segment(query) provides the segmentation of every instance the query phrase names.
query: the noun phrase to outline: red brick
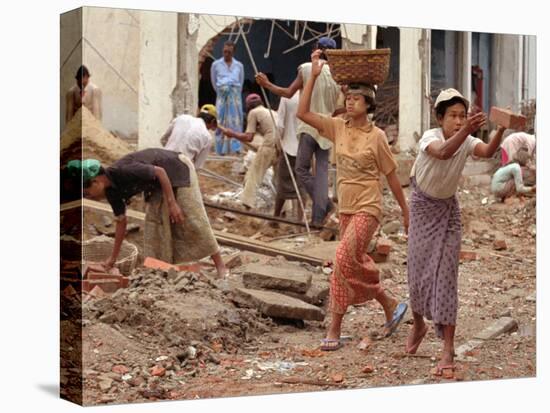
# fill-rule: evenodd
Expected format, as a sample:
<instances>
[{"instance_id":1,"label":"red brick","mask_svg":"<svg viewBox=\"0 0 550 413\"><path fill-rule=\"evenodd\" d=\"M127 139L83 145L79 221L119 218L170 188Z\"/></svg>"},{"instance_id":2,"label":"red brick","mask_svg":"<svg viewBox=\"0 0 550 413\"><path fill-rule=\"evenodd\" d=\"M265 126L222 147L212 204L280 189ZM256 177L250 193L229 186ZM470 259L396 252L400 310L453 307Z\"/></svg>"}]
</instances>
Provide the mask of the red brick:
<instances>
[{"instance_id":1,"label":"red brick","mask_svg":"<svg viewBox=\"0 0 550 413\"><path fill-rule=\"evenodd\" d=\"M85 295L84 302L87 302L93 299L99 299L104 297L108 295L103 291L103 289L102 288L96 285L86 294Z\"/></svg>"},{"instance_id":2,"label":"red brick","mask_svg":"<svg viewBox=\"0 0 550 413\"><path fill-rule=\"evenodd\" d=\"M126 366L122 365L116 365L112 367L112 372L123 375L129 373L130 370Z\"/></svg>"},{"instance_id":3,"label":"red brick","mask_svg":"<svg viewBox=\"0 0 550 413\"><path fill-rule=\"evenodd\" d=\"M158 366L154 366L151 370L151 374L152 376L156 376L160 377L165 375L166 369L162 367Z\"/></svg>"},{"instance_id":4,"label":"red brick","mask_svg":"<svg viewBox=\"0 0 550 413\"><path fill-rule=\"evenodd\" d=\"M92 286L91 286L89 281L85 279L83 280L81 285L82 291L89 292L94 287Z\"/></svg>"},{"instance_id":5,"label":"red brick","mask_svg":"<svg viewBox=\"0 0 550 413\"><path fill-rule=\"evenodd\" d=\"M524 130L526 123L526 117L520 114L514 114L512 111L505 109L492 106L490 113L490 121L497 124L506 127L507 129L520 130Z\"/></svg>"},{"instance_id":6,"label":"red brick","mask_svg":"<svg viewBox=\"0 0 550 413\"><path fill-rule=\"evenodd\" d=\"M104 272L89 271L86 278L89 280L100 280L107 279L120 278L116 276L103 271Z\"/></svg>"},{"instance_id":7,"label":"red brick","mask_svg":"<svg viewBox=\"0 0 550 413\"><path fill-rule=\"evenodd\" d=\"M164 270L168 270L171 268L176 269L174 270L180 271L179 267L175 265L150 257L146 257L143 264L144 267L148 268Z\"/></svg>"},{"instance_id":8,"label":"red brick","mask_svg":"<svg viewBox=\"0 0 550 413\"><path fill-rule=\"evenodd\" d=\"M475 251L460 250L460 260L465 261L473 261L478 259L477 254Z\"/></svg>"},{"instance_id":9,"label":"red brick","mask_svg":"<svg viewBox=\"0 0 550 413\"><path fill-rule=\"evenodd\" d=\"M503 236L499 236L494 240L493 244L493 248L496 250L506 250L507 248L507 244L505 239Z\"/></svg>"},{"instance_id":10,"label":"red brick","mask_svg":"<svg viewBox=\"0 0 550 413\"><path fill-rule=\"evenodd\" d=\"M120 280L117 278L111 278L113 279L91 280L83 280L83 290L90 292L95 286L99 286L104 292L108 293L112 293L116 291L120 288ZM88 289L84 286L84 282L88 284Z\"/></svg>"},{"instance_id":11,"label":"red brick","mask_svg":"<svg viewBox=\"0 0 550 413\"><path fill-rule=\"evenodd\" d=\"M124 277L120 277L119 282L120 280L120 287L123 288L128 288L129 284L129 277L126 277L122 276Z\"/></svg>"},{"instance_id":12,"label":"red brick","mask_svg":"<svg viewBox=\"0 0 550 413\"><path fill-rule=\"evenodd\" d=\"M101 286L95 285L89 293L89 296L91 296L94 298L102 298L106 296L106 295L105 291L100 287Z\"/></svg>"},{"instance_id":13,"label":"red brick","mask_svg":"<svg viewBox=\"0 0 550 413\"><path fill-rule=\"evenodd\" d=\"M390 252L392 247L392 243L389 239L379 238L376 245L376 251L378 254L385 255L389 255Z\"/></svg>"},{"instance_id":14,"label":"red brick","mask_svg":"<svg viewBox=\"0 0 550 413\"><path fill-rule=\"evenodd\" d=\"M95 272L100 273L105 271L105 269L102 264L96 263L89 263L85 264L82 270L83 278L87 278L89 272Z\"/></svg>"}]
</instances>

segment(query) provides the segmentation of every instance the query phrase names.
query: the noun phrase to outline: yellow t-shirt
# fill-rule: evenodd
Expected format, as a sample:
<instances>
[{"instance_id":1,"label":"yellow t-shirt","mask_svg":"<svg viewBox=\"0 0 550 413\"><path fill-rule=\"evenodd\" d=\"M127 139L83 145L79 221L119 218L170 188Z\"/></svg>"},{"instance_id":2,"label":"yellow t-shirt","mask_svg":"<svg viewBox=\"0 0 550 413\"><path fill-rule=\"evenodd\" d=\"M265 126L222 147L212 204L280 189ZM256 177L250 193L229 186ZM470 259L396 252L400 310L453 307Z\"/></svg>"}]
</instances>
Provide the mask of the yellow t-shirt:
<instances>
[{"instance_id":1,"label":"yellow t-shirt","mask_svg":"<svg viewBox=\"0 0 550 413\"><path fill-rule=\"evenodd\" d=\"M382 210L382 188L381 175L387 175L396 169L397 165L390 150L385 133L371 123L363 127L351 127L348 120L336 117L321 116L323 125L319 133L333 142L336 155L339 213L350 214L361 212L370 213L380 221Z\"/></svg>"}]
</instances>

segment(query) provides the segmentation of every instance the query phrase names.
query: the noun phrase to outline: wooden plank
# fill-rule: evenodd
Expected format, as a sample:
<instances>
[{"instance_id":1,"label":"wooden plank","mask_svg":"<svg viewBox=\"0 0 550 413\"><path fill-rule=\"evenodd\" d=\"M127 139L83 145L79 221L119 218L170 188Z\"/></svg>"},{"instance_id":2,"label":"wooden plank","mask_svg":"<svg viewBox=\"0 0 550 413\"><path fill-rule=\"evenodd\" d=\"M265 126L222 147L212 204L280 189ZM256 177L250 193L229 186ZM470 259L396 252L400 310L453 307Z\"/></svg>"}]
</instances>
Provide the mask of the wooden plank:
<instances>
[{"instance_id":1,"label":"wooden plank","mask_svg":"<svg viewBox=\"0 0 550 413\"><path fill-rule=\"evenodd\" d=\"M280 255L291 261L305 262L315 266L322 266L324 262L323 259L308 255L296 252L284 250L273 246L267 243L256 240L252 241L249 237L245 237L230 233L213 230L215 237L220 244L236 248L250 251L270 256L276 256ZM81 201L68 203L61 205L61 210L67 210L72 208L76 208L81 206L112 213L111 207L107 204L87 199ZM143 221L145 220L145 213L127 209L125 214L129 217Z\"/></svg>"},{"instance_id":2,"label":"wooden plank","mask_svg":"<svg viewBox=\"0 0 550 413\"><path fill-rule=\"evenodd\" d=\"M216 238L220 244L232 247L246 250L270 256L275 256L280 255L291 261L305 262L315 266L323 266L324 260L316 257L296 252L284 250L273 246L267 243L256 240L252 241L247 237L243 237L238 235L216 231L214 231Z\"/></svg>"}]
</instances>

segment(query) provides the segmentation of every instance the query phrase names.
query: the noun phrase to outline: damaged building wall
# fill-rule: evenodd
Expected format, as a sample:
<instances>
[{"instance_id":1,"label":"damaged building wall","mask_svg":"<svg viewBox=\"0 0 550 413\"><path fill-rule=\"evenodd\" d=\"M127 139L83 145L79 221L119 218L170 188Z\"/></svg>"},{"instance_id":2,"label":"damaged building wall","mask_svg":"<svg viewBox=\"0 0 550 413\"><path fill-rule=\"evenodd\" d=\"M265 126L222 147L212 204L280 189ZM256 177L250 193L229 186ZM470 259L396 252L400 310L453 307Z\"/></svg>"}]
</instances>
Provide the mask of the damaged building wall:
<instances>
[{"instance_id":1,"label":"damaged building wall","mask_svg":"<svg viewBox=\"0 0 550 413\"><path fill-rule=\"evenodd\" d=\"M522 67L521 62L521 52L520 48L521 40L519 35L501 34L494 35L492 62L492 69L493 73L491 85L491 97L494 105L503 107L510 106L516 112L519 108L519 102L521 99L521 83L522 79L521 72Z\"/></svg>"},{"instance_id":2,"label":"damaged building wall","mask_svg":"<svg viewBox=\"0 0 550 413\"><path fill-rule=\"evenodd\" d=\"M161 146L159 140L172 118L173 110L171 94L176 83L177 65L177 13L163 12L141 11L140 16L140 43L139 50L140 54L139 75L140 80L139 97L139 134L138 149Z\"/></svg>"},{"instance_id":3,"label":"damaged building wall","mask_svg":"<svg viewBox=\"0 0 550 413\"><path fill-rule=\"evenodd\" d=\"M102 122L106 129L120 133L125 136L132 136L137 132L138 124L139 44L139 11L94 7L84 7L65 14L61 18L62 43L61 48L61 131L65 125L65 92L75 84L75 74L81 63L87 66L91 74L90 80L102 90ZM77 32L81 33L77 40L72 34ZM74 39L69 42L67 38Z\"/></svg>"},{"instance_id":4,"label":"damaged building wall","mask_svg":"<svg viewBox=\"0 0 550 413\"><path fill-rule=\"evenodd\" d=\"M65 97L68 90L75 84L75 75L78 68L82 63L82 8L81 8L60 15L60 131L64 130L66 122L65 120L66 102Z\"/></svg>"}]
</instances>

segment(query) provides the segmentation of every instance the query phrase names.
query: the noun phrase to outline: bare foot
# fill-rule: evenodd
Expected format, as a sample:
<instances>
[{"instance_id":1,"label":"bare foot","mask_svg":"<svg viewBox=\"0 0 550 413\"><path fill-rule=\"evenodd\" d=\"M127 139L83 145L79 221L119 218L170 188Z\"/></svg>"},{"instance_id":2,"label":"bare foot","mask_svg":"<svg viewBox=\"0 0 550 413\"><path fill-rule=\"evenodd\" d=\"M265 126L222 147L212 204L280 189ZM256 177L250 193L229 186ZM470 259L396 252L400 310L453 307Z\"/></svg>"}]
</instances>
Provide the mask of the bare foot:
<instances>
[{"instance_id":1,"label":"bare foot","mask_svg":"<svg viewBox=\"0 0 550 413\"><path fill-rule=\"evenodd\" d=\"M217 275L219 279L223 279L227 278L230 274L229 270L224 266L222 266L216 268L217 272Z\"/></svg>"},{"instance_id":2,"label":"bare foot","mask_svg":"<svg viewBox=\"0 0 550 413\"><path fill-rule=\"evenodd\" d=\"M398 300L397 300L393 298L389 298L388 300L388 304L384 307L383 308L385 314L386 320L387 323L391 322L393 318L393 314L399 303Z\"/></svg>"},{"instance_id":3,"label":"bare foot","mask_svg":"<svg viewBox=\"0 0 550 413\"><path fill-rule=\"evenodd\" d=\"M415 354L422 341L428 330L428 325L424 324L418 328L414 324L409 334L407 339L406 348L406 353L411 354Z\"/></svg>"}]
</instances>

